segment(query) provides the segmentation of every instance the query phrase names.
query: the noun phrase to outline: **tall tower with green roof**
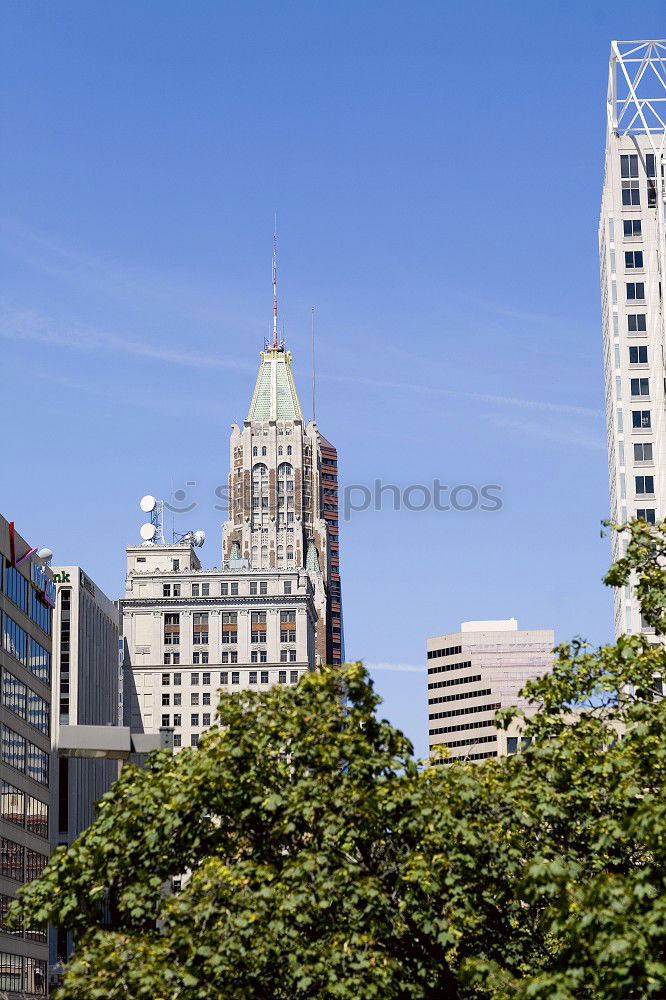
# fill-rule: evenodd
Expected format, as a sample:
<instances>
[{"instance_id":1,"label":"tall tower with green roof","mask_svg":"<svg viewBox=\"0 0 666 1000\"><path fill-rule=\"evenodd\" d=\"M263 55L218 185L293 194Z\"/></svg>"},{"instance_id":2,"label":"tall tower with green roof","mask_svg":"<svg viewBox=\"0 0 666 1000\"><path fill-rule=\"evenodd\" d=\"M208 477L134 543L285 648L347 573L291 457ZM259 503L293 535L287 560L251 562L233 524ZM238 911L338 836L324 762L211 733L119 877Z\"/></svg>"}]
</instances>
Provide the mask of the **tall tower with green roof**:
<instances>
[{"instance_id":1,"label":"tall tower with green roof","mask_svg":"<svg viewBox=\"0 0 666 1000\"><path fill-rule=\"evenodd\" d=\"M305 423L291 368L292 355L277 338L277 308L275 254L274 249L274 341L261 352L259 370L247 416L242 426L233 424L230 438L229 517L223 527L223 567L257 572L258 577L265 572L301 570L312 579L317 610L316 646L318 663L340 664L344 656L339 558L337 451L319 432L315 420Z\"/></svg>"}]
</instances>

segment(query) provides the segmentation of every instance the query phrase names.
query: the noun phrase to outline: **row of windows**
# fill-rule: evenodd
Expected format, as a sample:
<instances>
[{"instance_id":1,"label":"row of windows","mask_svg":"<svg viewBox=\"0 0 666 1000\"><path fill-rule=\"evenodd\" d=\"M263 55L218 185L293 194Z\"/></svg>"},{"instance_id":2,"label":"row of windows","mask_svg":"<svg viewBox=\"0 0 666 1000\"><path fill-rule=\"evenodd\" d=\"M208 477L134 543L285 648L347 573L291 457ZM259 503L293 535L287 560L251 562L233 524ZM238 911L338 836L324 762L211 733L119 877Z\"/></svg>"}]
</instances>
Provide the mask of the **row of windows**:
<instances>
[{"instance_id":1,"label":"row of windows","mask_svg":"<svg viewBox=\"0 0 666 1000\"><path fill-rule=\"evenodd\" d=\"M266 446L261 446L261 456L263 457L267 455L267 450ZM292 455L292 446L288 444L286 454L288 455ZM255 458L258 454L258 447L254 445L253 450L253 455ZM279 445L278 448L278 455L283 455L283 446Z\"/></svg>"},{"instance_id":2,"label":"row of windows","mask_svg":"<svg viewBox=\"0 0 666 1000\"><path fill-rule=\"evenodd\" d=\"M33 639L15 622L9 616L3 615L2 641L4 650L14 657L17 661L28 667L38 678L48 684L50 680L51 666L51 654Z\"/></svg>"},{"instance_id":3,"label":"row of windows","mask_svg":"<svg viewBox=\"0 0 666 1000\"><path fill-rule=\"evenodd\" d=\"M477 674L473 675L453 678L432 682L427 685L429 690L450 686L459 685L465 683L477 682L481 680L481 674Z\"/></svg>"},{"instance_id":4,"label":"row of windows","mask_svg":"<svg viewBox=\"0 0 666 1000\"><path fill-rule=\"evenodd\" d=\"M49 754L33 744L22 736L3 724L1 728L2 762L27 775L44 786L49 786Z\"/></svg>"},{"instance_id":5,"label":"row of windows","mask_svg":"<svg viewBox=\"0 0 666 1000\"><path fill-rule=\"evenodd\" d=\"M48 840L48 805L40 800L28 794L3 780L1 785L0 802L0 818L26 829L32 833L42 837Z\"/></svg>"},{"instance_id":6,"label":"row of windows","mask_svg":"<svg viewBox=\"0 0 666 1000\"><path fill-rule=\"evenodd\" d=\"M495 726L495 720L481 720L435 728L429 730L429 735L432 736L473 729L485 728Z\"/></svg>"},{"instance_id":7,"label":"row of windows","mask_svg":"<svg viewBox=\"0 0 666 1000\"><path fill-rule=\"evenodd\" d=\"M191 583L191 597L206 597L211 596L211 586L209 582ZM183 585L179 583L163 583L162 588L162 596L167 598L174 597L181 597ZM249 595L268 595L268 581L252 581L249 585ZM239 583L235 582L230 583L224 582L220 584L220 596L239 596ZM292 581L283 581L283 594L292 594Z\"/></svg>"},{"instance_id":8,"label":"row of windows","mask_svg":"<svg viewBox=\"0 0 666 1000\"><path fill-rule=\"evenodd\" d=\"M429 698L429 705L458 700L487 696L491 694L491 689L483 689L472 692L464 692L456 694L436 697L437 698Z\"/></svg>"},{"instance_id":9,"label":"row of windows","mask_svg":"<svg viewBox=\"0 0 666 1000\"><path fill-rule=\"evenodd\" d=\"M211 713L190 713L190 726L195 727L201 726L206 727L211 726ZM176 713L172 715L168 714L161 714L161 726L178 728L182 726L182 713ZM267 685L269 681L268 671L249 671L249 683ZM296 685L299 679L299 673L296 669L289 672L289 684ZM231 672L231 685L240 685L240 672ZM277 683L287 684L287 671L280 670ZM192 704L198 704L198 695L192 694ZM180 701L176 702L176 696L174 696L174 707L178 706ZM205 693L203 705L209 704L210 700L206 701ZM222 683L228 684L228 679Z\"/></svg>"},{"instance_id":10,"label":"row of windows","mask_svg":"<svg viewBox=\"0 0 666 1000\"><path fill-rule=\"evenodd\" d=\"M296 642L296 610L280 611L279 627L280 631L280 642ZM180 613L165 613L164 618L164 627L163 636L165 645L180 645ZM209 612L200 612L193 615L193 645L209 644ZM251 643L267 643L267 612L254 610L251 614ZM222 644L232 644L237 642L238 620L238 612L223 612L222 617Z\"/></svg>"},{"instance_id":11,"label":"row of windows","mask_svg":"<svg viewBox=\"0 0 666 1000\"><path fill-rule=\"evenodd\" d=\"M48 860L48 856L32 850L4 837L0 837L0 875L22 883L29 882L40 876Z\"/></svg>"},{"instance_id":12,"label":"row of windows","mask_svg":"<svg viewBox=\"0 0 666 1000\"><path fill-rule=\"evenodd\" d=\"M51 631L51 608L39 598L36 590L28 585L28 582L15 567L12 567L8 560L4 560L4 592L13 602L24 611L28 611L31 620L37 624L45 634L50 635Z\"/></svg>"},{"instance_id":13,"label":"row of windows","mask_svg":"<svg viewBox=\"0 0 666 1000\"><path fill-rule=\"evenodd\" d=\"M497 751L492 751L451 757L443 759L436 759L431 761L431 764L436 766L443 765L447 765L455 762L464 761L473 761L491 758L496 758L498 755Z\"/></svg>"},{"instance_id":14,"label":"row of windows","mask_svg":"<svg viewBox=\"0 0 666 1000\"><path fill-rule=\"evenodd\" d=\"M46 962L38 959L16 955L5 952L0 952L0 990L21 993L40 995L46 995L47 985Z\"/></svg>"},{"instance_id":15,"label":"row of windows","mask_svg":"<svg viewBox=\"0 0 666 1000\"><path fill-rule=\"evenodd\" d=\"M190 675L190 685L195 686L211 686L211 672L198 673L193 671ZM172 674L166 673L161 674L162 686L172 686L177 687L182 685L182 674L178 672ZM219 675L219 685L225 685L229 684L229 671L221 671ZM235 671L231 673L233 685L240 683L240 673ZM257 683L257 671L249 671L249 683ZM268 683L269 671L261 671L261 683ZM279 683L286 683L286 671L279 670ZM298 678L298 671L292 669L291 673L292 683L296 682L293 678ZM203 696L204 700L203 704L209 704L205 699L211 697L204 692ZM293 655L293 659L290 655L291 662L295 662L295 651L290 651ZM169 704L164 699L162 704ZM174 702L174 704L180 704L180 701Z\"/></svg>"},{"instance_id":16,"label":"row of windows","mask_svg":"<svg viewBox=\"0 0 666 1000\"><path fill-rule=\"evenodd\" d=\"M427 651L427 658L432 659L447 656L460 654L462 651L462 646L454 646L441 649Z\"/></svg>"},{"instance_id":17,"label":"row of windows","mask_svg":"<svg viewBox=\"0 0 666 1000\"><path fill-rule=\"evenodd\" d=\"M428 669L428 675L467 668L471 668L472 664L470 660L455 663L430 667Z\"/></svg>"},{"instance_id":18,"label":"row of windows","mask_svg":"<svg viewBox=\"0 0 666 1000\"><path fill-rule=\"evenodd\" d=\"M443 718L449 718L464 715L475 714L485 712L495 711L502 707L500 703L474 706L437 712L429 714L428 719L432 721Z\"/></svg>"},{"instance_id":19,"label":"row of windows","mask_svg":"<svg viewBox=\"0 0 666 1000\"><path fill-rule=\"evenodd\" d=\"M497 736L495 734L471 739L470 738L450 741L438 745L445 746L452 749L463 746L469 746L473 745L493 743L497 742Z\"/></svg>"}]
</instances>

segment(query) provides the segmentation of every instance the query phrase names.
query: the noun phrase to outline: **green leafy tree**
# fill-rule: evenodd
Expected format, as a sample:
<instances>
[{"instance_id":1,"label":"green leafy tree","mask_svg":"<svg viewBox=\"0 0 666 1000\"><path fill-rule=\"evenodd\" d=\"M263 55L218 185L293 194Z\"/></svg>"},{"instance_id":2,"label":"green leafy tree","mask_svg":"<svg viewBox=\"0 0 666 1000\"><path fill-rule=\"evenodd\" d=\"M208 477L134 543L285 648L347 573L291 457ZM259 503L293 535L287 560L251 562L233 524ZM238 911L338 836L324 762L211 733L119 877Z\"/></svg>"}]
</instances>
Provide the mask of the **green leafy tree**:
<instances>
[{"instance_id":1,"label":"green leafy tree","mask_svg":"<svg viewBox=\"0 0 666 1000\"><path fill-rule=\"evenodd\" d=\"M59 995L62 1000L205 1000L329 998L492 998L496 1000L634 1000L666 997L666 707L656 681L664 672L663 648L638 635L594 651L580 641L558 647L552 672L525 688L535 710L521 721L530 747L510 758L426 768L415 763L408 739L375 714L379 701L361 664L307 675L297 686L222 696L215 726L194 749L152 755L145 770L127 766L113 790L101 800L98 818L70 849L57 848L42 876L23 890L15 910L33 925L47 921L73 931L77 946ZM647 622L660 634L666 631L666 528L635 522L627 527L628 553L607 575L609 585L637 584ZM182 889L171 895L167 886L187 872ZM500 713L503 726L520 713Z\"/></svg>"}]
</instances>

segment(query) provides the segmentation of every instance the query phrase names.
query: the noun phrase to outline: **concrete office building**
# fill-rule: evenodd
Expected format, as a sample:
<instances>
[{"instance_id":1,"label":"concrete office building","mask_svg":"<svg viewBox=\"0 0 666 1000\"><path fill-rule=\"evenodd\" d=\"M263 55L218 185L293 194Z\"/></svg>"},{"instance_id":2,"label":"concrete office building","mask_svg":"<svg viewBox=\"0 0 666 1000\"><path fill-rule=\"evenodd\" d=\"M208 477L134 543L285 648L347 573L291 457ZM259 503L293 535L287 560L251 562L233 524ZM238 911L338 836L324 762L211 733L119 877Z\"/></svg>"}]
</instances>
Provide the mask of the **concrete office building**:
<instances>
[{"instance_id":1,"label":"concrete office building","mask_svg":"<svg viewBox=\"0 0 666 1000\"><path fill-rule=\"evenodd\" d=\"M55 753L62 726L119 726L122 722L121 709L122 683L119 650L119 609L78 566L59 566L52 569L57 590L53 629L53 669L52 744ZM119 762L115 760L58 757L54 756L52 791L54 808L51 836L52 845L71 844L94 820L94 805L111 786L119 775ZM60 929L50 941L50 965L67 961L72 951L71 936Z\"/></svg>"},{"instance_id":2,"label":"concrete office building","mask_svg":"<svg viewBox=\"0 0 666 1000\"><path fill-rule=\"evenodd\" d=\"M304 569L268 569L256 572L243 565L204 570L190 540L173 544L150 542L127 547L127 575L125 595L121 601L125 647L125 724L138 731L157 733L161 727L173 727L175 748L197 744L200 734L213 722L219 689L233 692L245 687L260 689L276 683L293 684L316 663L315 640L316 614L313 583Z\"/></svg>"},{"instance_id":3,"label":"concrete office building","mask_svg":"<svg viewBox=\"0 0 666 1000\"><path fill-rule=\"evenodd\" d=\"M519 630L516 618L508 620L463 622L459 632L428 639L427 650L429 746L433 764L444 764L459 760L481 760L514 752L517 748L517 733L512 730L507 734L495 726L495 711L506 706L528 707L528 703L517 695L526 681L546 673L553 664L554 631L546 629ZM441 756L441 748L446 748L449 756Z\"/></svg>"},{"instance_id":4,"label":"concrete office building","mask_svg":"<svg viewBox=\"0 0 666 1000\"><path fill-rule=\"evenodd\" d=\"M612 42L608 82L605 169L599 229L603 338L611 520L619 524L638 516L652 523L666 517L666 412L664 406L666 321L663 304L666 193L664 187L664 159L666 136L666 41ZM614 591L615 634L645 632L638 605L629 587ZM613 559L622 556L623 540L613 536Z\"/></svg>"},{"instance_id":5,"label":"concrete office building","mask_svg":"<svg viewBox=\"0 0 666 1000\"><path fill-rule=\"evenodd\" d=\"M50 790L50 720L52 648L52 610L55 594L51 572L29 544L15 531L14 524L0 516L0 610L2 637L0 652L1 684L0 724L1 728L0 861L0 993L11 999L45 995L47 990L47 928L28 928L9 932L4 922L7 909L21 885L37 877L44 868L49 856Z\"/></svg>"}]
</instances>

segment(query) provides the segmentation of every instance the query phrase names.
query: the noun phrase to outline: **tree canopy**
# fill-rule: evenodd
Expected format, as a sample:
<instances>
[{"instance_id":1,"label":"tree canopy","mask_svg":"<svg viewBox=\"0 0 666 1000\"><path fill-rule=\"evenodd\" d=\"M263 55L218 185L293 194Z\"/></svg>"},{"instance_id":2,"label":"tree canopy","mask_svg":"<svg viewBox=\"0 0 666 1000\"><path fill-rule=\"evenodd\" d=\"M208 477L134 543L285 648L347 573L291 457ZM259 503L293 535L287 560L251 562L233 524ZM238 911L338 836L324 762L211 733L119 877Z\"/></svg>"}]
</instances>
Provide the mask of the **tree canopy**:
<instances>
[{"instance_id":1,"label":"tree canopy","mask_svg":"<svg viewBox=\"0 0 666 1000\"><path fill-rule=\"evenodd\" d=\"M101 800L96 821L69 849L57 848L41 877L23 889L14 910L33 925L48 922L72 929L77 945L58 996L64 1000L211 1000L327 998L486 998L496 1000L631 1000L666 997L666 707L654 679L664 674L664 653L658 639L625 635L616 644L594 649L578 640L558 647L552 672L525 688L535 710L522 721L531 745L512 757L428 767L415 762L409 740L376 713L379 700L361 664L309 674L296 686L221 696L215 725L193 749L152 754L144 769L126 765L115 787ZM606 577L613 587L637 581L646 619L659 635L666 631L665 526L627 525L628 552ZM518 712L500 712L502 726ZM182 879L180 891L169 892L173 879Z\"/></svg>"}]
</instances>

